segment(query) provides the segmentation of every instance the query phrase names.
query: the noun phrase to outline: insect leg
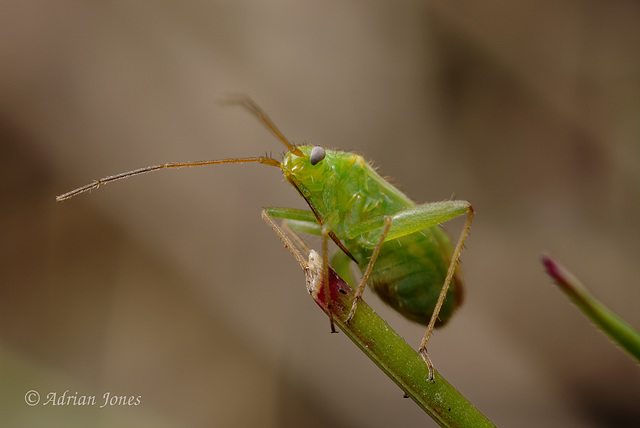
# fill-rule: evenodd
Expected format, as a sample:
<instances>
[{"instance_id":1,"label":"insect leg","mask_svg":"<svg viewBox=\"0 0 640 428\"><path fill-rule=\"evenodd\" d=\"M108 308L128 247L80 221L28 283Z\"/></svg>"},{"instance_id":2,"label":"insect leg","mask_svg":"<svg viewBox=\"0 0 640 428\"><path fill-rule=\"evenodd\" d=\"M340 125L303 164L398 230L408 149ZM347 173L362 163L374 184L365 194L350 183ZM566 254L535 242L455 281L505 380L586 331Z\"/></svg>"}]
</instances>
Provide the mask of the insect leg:
<instances>
[{"instance_id":1,"label":"insect leg","mask_svg":"<svg viewBox=\"0 0 640 428\"><path fill-rule=\"evenodd\" d=\"M312 212L304 210L285 208L268 207L263 209L263 217L267 216L270 218L282 218L281 228L296 244L300 248L308 255L311 249L305 241L299 236L297 232L305 233L318 236L322 236L321 226L317 222Z\"/></svg>"},{"instance_id":2,"label":"insect leg","mask_svg":"<svg viewBox=\"0 0 640 428\"><path fill-rule=\"evenodd\" d=\"M371 256L368 264L354 295L354 300L349 314L346 321L348 323L350 322L355 314L357 304L360 300L366 286L367 281L372 271L379 253L388 233L392 223L392 218L389 216L385 216L385 224L377 244Z\"/></svg>"},{"instance_id":3,"label":"insect leg","mask_svg":"<svg viewBox=\"0 0 640 428\"><path fill-rule=\"evenodd\" d=\"M311 249L307 243L303 240L289 224L289 221L283 219L281 226L285 233L295 242L297 246L303 250L305 254L310 255Z\"/></svg>"},{"instance_id":4,"label":"insect leg","mask_svg":"<svg viewBox=\"0 0 640 428\"><path fill-rule=\"evenodd\" d=\"M329 277L328 252L328 248L329 230L326 226L322 226L322 249L323 267L323 285L325 298L326 298L328 314L329 314L331 332L336 333L337 331L334 324L332 308L332 299L330 298Z\"/></svg>"},{"instance_id":5,"label":"insect leg","mask_svg":"<svg viewBox=\"0 0 640 428\"><path fill-rule=\"evenodd\" d=\"M284 242L285 246L289 249L302 267L306 270L308 267L308 263L306 259L295 246L292 241L291 238L299 244L298 240L304 242L298 235L291 231L294 235L289 235L286 230L284 230L277 225L271 218L265 208L262 212L262 217L280 238ZM305 243L304 249L308 248Z\"/></svg>"},{"instance_id":6,"label":"insect leg","mask_svg":"<svg viewBox=\"0 0 640 428\"><path fill-rule=\"evenodd\" d=\"M354 226L349 233L349 238L364 234L368 234L370 240L382 238L386 241L421 231L465 214L467 214L467 219L453 253L444 282L425 334L418 351L429 367L430 379L433 379L433 365L427 353L427 344L434 327L454 274L464 242L469 232L474 212L472 207L467 201L444 201L414 206L391 215L392 225L385 233L383 226L387 220L385 216L375 217ZM374 248L381 246L379 242Z\"/></svg>"},{"instance_id":7,"label":"insect leg","mask_svg":"<svg viewBox=\"0 0 640 428\"><path fill-rule=\"evenodd\" d=\"M283 218L288 224L287 229L291 231L291 229L322 236L323 282L325 296L329 296L329 275L328 252L328 240L331 232L327 227L319 225L313 213L309 211L286 208L265 208L263 212L263 217L268 217ZM336 333L337 331L334 324L331 299L327 297L327 308L329 315L331 332ZM302 248L308 248L305 242ZM296 241L303 240L299 236Z\"/></svg>"},{"instance_id":8,"label":"insect leg","mask_svg":"<svg viewBox=\"0 0 640 428\"><path fill-rule=\"evenodd\" d=\"M313 223L317 227L316 232L304 232L307 233L314 234L320 236L319 225L316 217L311 211L299 209L289 208L272 207L268 207L263 209L267 215L272 218L278 218L287 220L291 220L296 222Z\"/></svg>"},{"instance_id":9,"label":"insect leg","mask_svg":"<svg viewBox=\"0 0 640 428\"><path fill-rule=\"evenodd\" d=\"M322 237L322 226L320 225L312 212L306 210L302 210L286 208L266 208L267 213L270 217L283 218L282 228L286 230L301 248L308 247L304 241L299 242L294 238L299 237L295 232L308 234ZM350 265L353 260L343 251L337 251L332 255L330 265L338 274L342 279L355 289L357 284L350 269ZM310 251L304 250L308 253Z\"/></svg>"},{"instance_id":10,"label":"insect leg","mask_svg":"<svg viewBox=\"0 0 640 428\"><path fill-rule=\"evenodd\" d=\"M467 214L467 218L453 253L444 283L426 331L418 351L429 367L430 380L433 380L433 365L427 353L427 344L433 330L441 308L444 301L452 279L466 238L469 233L474 213L473 208L469 204Z\"/></svg>"}]
</instances>

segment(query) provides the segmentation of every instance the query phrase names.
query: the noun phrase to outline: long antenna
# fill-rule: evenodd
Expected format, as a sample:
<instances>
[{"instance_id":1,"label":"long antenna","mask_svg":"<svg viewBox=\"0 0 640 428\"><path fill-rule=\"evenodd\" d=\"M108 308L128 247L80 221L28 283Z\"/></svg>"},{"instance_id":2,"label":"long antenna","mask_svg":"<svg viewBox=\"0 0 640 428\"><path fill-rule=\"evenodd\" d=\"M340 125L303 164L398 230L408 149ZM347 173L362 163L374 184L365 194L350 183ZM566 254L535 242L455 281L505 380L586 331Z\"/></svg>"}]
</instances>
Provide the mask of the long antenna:
<instances>
[{"instance_id":1,"label":"long antenna","mask_svg":"<svg viewBox=\"0 0 640 428\"><path fill-rule=\"evenodd\" d=\"M280 162L275 159L264 156L259 157L239 158L233 158L217 160L196 161L188 162L174 162L150 166L102 178L56 197L57 201L65 200L90 190L96 189L102 185L115 181L137 175L151 172L163 169L202 166L229 163L240 163L257 162L268 165L280 167ZM262 109L252 100L245 96L238 95L228 97L220 102L224 104L233 104L242 106L252 114L261 122L279 139L283 142L290 152L298 156L303 156L303 153L281 133L274 123Z\"/></svg>"},{"instance_id":2,"label":"long antenna","mask_svg":"<svg viewBox=\"0 0 640 428\"><path fill-rule=\"evenodd\" d=\"M292 153L298 156L303 156L303 153L282 134L271 119L269 117L253 100L246 96L242 95L231 95L220 101L224 104L233 104L242 106L255 116L275 135L283 142Z\"/></svg>"},{"instance_id":3,"label":"long antenna","mask_svg":"<svg viewBox=\"0 0 640 428\"><path fill-rule=\"evenodd\" d=\"M185 162L175 162L150 166L102 178L94 181L88 184L58 196L56 196L56 201L62 201L70 198L90 190L96 189L102 185L115 181L137 175L151 172L163 169L203 166L209 165L231 163L240 163L257 162L268 165L280 167L280 162L272 158L260 156L261 157L239 158L231 158L227 159Z\"/></svg>"}]
</instances>

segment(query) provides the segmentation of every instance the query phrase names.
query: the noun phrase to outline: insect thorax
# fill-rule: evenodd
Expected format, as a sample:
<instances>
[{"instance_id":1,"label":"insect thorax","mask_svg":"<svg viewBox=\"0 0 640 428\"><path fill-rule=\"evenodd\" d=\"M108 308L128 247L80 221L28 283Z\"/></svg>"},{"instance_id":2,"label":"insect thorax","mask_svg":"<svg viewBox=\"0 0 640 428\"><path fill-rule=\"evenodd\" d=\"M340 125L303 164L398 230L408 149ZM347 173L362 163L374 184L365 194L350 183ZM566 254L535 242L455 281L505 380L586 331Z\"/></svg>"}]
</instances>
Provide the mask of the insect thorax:
<instances>
[{"instance_id":1,"label":"insect thorax","mask_svg":"<svg viewBox=\"0 0 640 428\"><path fill-rule=\"evenodd\" d=\"M376 172L362 156L347 152L326 149L326 157L315 165L311 165L309 158L312 146L298 146L305 156L297 156L289 152L284 157L282 167L285 177L300 193L319 218L341 239L346 240L350 230L354 225L373 217L388 215L414 204L410 199L379 176Z\"/></svg>"}]
</instances>

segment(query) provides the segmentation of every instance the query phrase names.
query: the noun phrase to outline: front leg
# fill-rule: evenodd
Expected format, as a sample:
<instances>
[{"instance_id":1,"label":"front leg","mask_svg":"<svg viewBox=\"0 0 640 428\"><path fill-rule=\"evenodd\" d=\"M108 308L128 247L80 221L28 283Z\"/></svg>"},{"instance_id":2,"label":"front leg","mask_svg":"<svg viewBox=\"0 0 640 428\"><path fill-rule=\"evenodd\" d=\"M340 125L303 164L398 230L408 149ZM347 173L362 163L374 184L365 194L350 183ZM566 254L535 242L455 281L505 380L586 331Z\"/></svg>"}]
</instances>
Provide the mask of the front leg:
<instances>
[{"instance_id":1,"label":"front leg","mask_svg":"<svg viewBox=\"0 0 640 428\"><path fill-rule=\"evenodd\" d=\"M332 233L327 227L318 223L313 213L309 211L285 208L264 208L262 216L279 235L288 233L280 229L273 227L272 217L284 219L287 225L285 227L293 237L292 239L298 243L303 248L308 249L308 246L293 230L300 230L309 233L318 234L322 237L323 283L325 296L329 296L329 276L328 253L328 240ZM337 332L334 322L332 308L332 301L328 298L327 306L330 322L330 327L332 334Z\"/></svg>"}]
</instances>

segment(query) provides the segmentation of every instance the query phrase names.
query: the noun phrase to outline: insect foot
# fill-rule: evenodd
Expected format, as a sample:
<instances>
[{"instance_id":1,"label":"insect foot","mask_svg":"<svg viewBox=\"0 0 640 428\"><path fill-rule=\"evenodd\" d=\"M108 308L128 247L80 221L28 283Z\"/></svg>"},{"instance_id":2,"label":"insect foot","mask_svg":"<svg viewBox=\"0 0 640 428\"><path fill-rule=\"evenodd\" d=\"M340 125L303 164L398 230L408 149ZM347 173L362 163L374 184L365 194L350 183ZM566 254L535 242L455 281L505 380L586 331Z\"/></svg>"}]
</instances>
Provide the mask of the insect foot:
<instances>
[{"instance_id":1,"label":"insect foot","mask_svg":"<svg viewBox=\"0 0 640 428\"><path fill-rule=\"evenodd\" d=\"M423 358L427 365L429 370L429 376L428 380L434 383L435 383L434 374L434 367L428 355L427 350L426 348L423 348L419 349L419 355Z\"/></svg>"},{"instance_id":2,"label":"insect foot","mask_svg":"<svg viewBox=\"0 0 640 428\"><path fill-rule=\"evenodd\" d=\"M357 296L357 294L354 298L353 304L351 308L350 312L346 320L346 324L350 324L355 314L357 307L358 302L361 300L361 296Z\"/></svg>"}]
</instances>

